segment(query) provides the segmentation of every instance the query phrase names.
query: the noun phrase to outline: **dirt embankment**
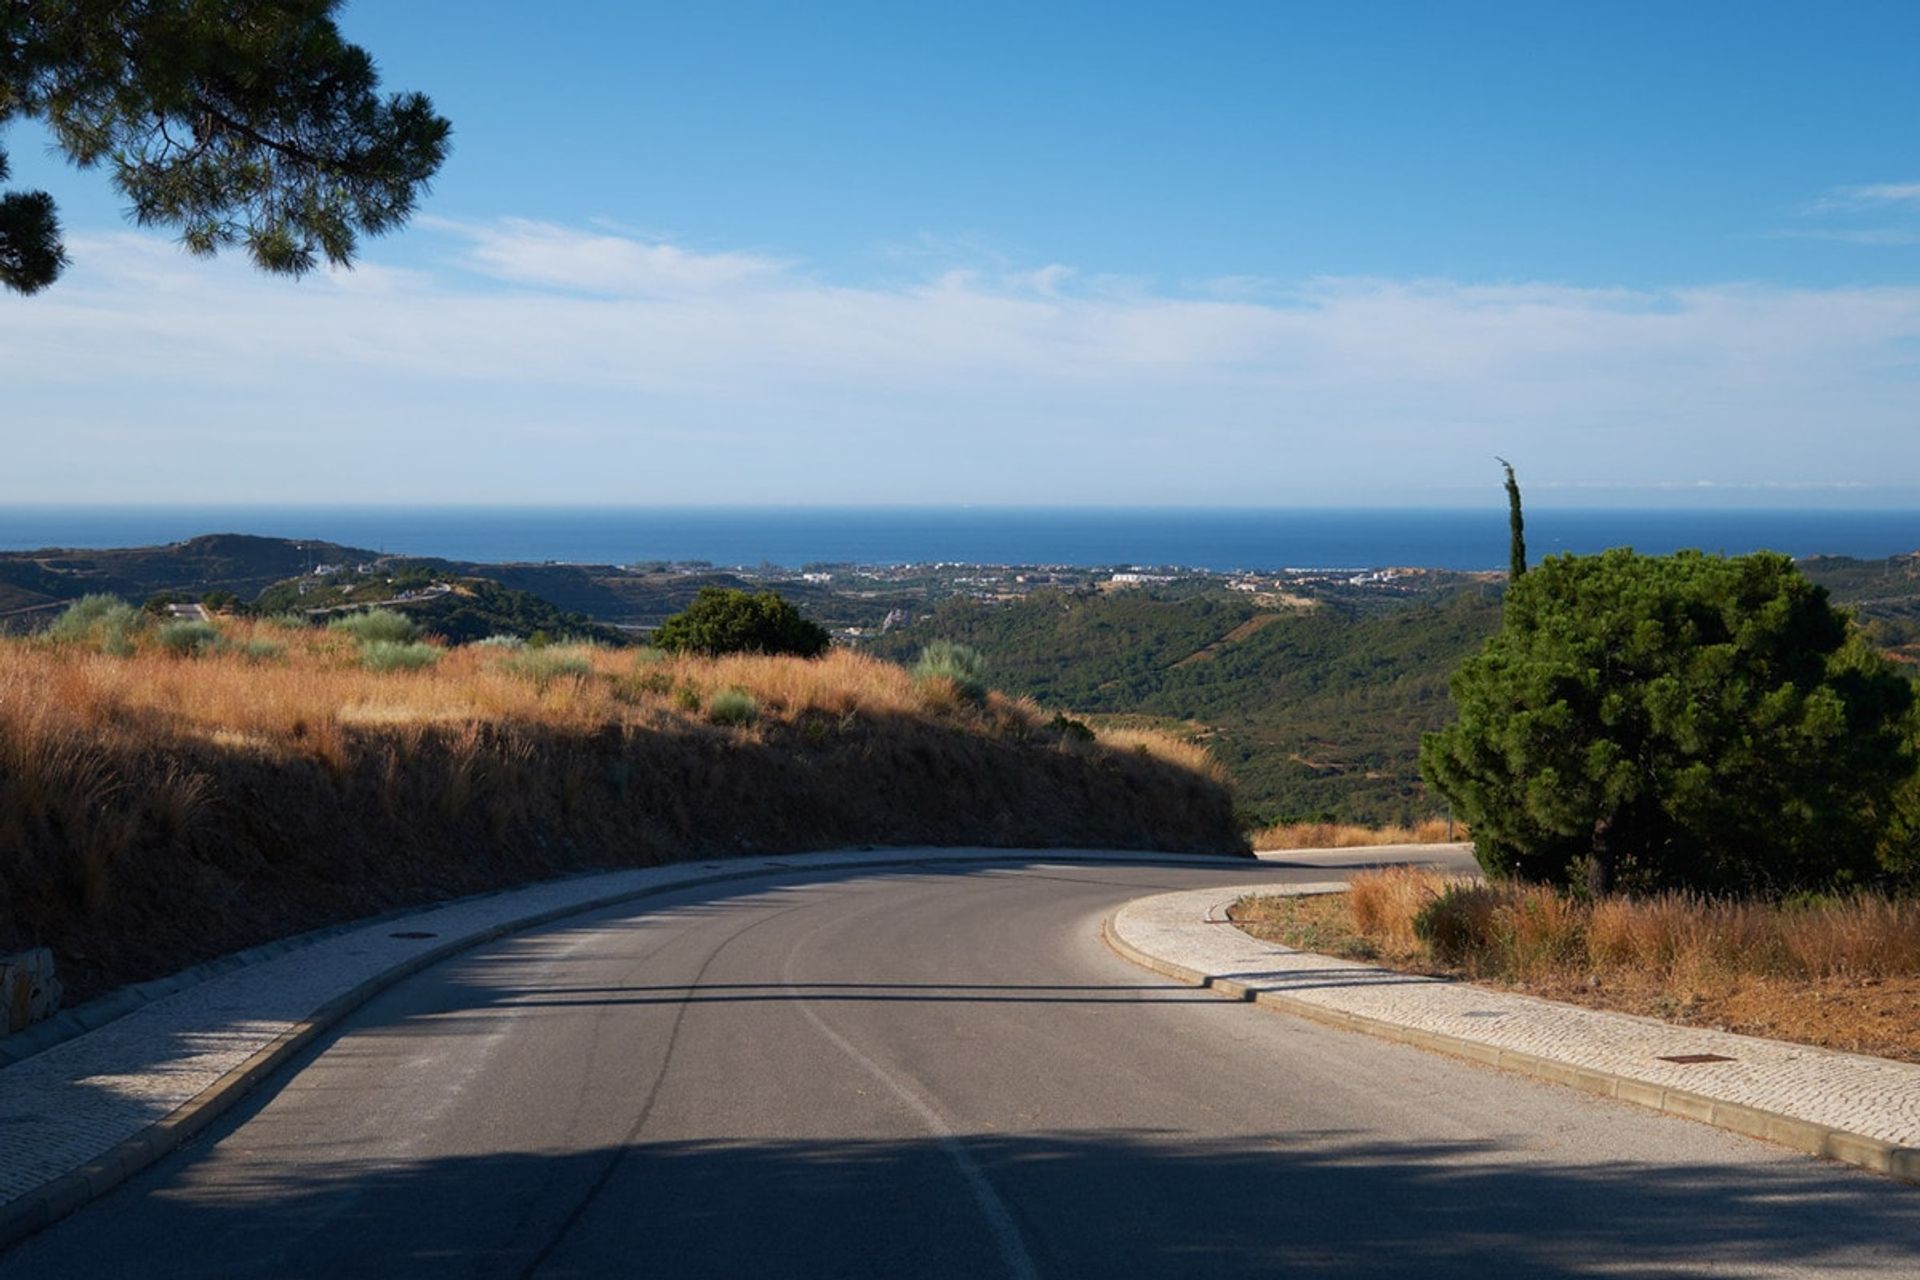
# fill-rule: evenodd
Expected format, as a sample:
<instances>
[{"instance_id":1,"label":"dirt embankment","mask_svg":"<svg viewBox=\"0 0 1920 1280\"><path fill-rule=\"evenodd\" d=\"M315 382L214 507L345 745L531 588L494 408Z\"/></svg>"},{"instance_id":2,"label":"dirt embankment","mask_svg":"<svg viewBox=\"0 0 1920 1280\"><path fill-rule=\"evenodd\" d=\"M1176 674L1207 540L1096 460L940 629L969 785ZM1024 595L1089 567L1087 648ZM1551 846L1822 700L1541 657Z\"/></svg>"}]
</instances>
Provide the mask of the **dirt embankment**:
<instances>
[{"instance_id":1,"label":"dirt embankment","mask_svg":"<svg viewBox=\"0 0 1920 1280\"><path fill-rule=\"evenodd\" d=\"M44 646L0 642L0 951L50 945L73 1000L284 935L387 910L586 868L643 865L683 858L867 844L1131 847L1214 853L1243 850L1226 785L1200 754L1129 737L1087 742L1055 728L1029 703L959 699L950 686L918 686L900 669L843 654L811 665L791 658L638 664L626 653L587 652L577 674L529 682L489 655L454 651L434 671L378 676L354 668L350 651L295 651L261 664L230 655L193 660L65 654ZM749 723L713 723L722 690L754 704Z\"/></svg>"}]
</instances>

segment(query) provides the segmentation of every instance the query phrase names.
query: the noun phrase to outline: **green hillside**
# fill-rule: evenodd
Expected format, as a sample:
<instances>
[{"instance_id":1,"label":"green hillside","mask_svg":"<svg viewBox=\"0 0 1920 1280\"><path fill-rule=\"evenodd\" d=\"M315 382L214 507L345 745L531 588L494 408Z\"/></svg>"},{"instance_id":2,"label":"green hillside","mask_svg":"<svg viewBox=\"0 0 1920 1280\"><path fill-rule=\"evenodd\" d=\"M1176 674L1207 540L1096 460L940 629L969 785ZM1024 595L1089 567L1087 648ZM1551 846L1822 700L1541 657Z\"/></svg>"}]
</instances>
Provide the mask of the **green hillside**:
<instances>
[{"instance_id":1,"label":"green hillside","mask_svg":"<svg viewBox=\"0 0 1920 1280\"><path fill-rule=\"evenodd\" d=\"M1500 610L1494 592L1462 587L1386 611L1357 612L1332 604L1306 610L1267 610L1244 596L1218 592L1178 599L1135 591L1106 596L1041 593L1020 602L992 606L953 601L909 629L878 638L873 651L904 661L937 636L979 648L995 686L1032 696L1051 709L1096 716L1135 716L1183 726L1208 743L1239 780L1242 806L1264 818L1329 816L1343 820L1382 822L1429 816L1435 808L1417 779L1418 736L1451 718L1446 686L1451 669L1497 628Z\"/></svg>"}]
</instances>

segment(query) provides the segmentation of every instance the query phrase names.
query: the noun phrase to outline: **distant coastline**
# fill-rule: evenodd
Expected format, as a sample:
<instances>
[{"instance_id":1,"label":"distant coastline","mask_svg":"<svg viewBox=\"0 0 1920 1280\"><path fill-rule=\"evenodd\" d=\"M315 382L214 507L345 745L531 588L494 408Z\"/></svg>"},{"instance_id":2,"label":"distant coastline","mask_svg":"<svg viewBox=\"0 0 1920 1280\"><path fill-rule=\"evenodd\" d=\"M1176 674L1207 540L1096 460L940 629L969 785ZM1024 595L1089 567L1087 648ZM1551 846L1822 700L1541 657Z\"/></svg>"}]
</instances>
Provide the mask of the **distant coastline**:
<instances>
[{"instance_id":1,"label":"distant coastline","mask_svg":"<svg viewBox=\"0 0 1920 1280\"><path fill-rule=\"evenodd\" d=\"M0 505L0 550L158 545L218 531L321 540L396 553L485 563L707 561L717 566L950 563L1195 568L1222 572L1308 567L1357 570L1401 566L1472 571L1504 568L1507 548L1504 510L1063 508L591 508L304 506L127 506ZM1920 550L1920 510L1609 509L1542 508L1528 512L1528 543L1535 558L1562 551L1589 553L1622 544L1657 554L1685 547L1733 553L1769 548L1796 556L1839 555L1873 559Z\"/></svg>"}]
</instances>

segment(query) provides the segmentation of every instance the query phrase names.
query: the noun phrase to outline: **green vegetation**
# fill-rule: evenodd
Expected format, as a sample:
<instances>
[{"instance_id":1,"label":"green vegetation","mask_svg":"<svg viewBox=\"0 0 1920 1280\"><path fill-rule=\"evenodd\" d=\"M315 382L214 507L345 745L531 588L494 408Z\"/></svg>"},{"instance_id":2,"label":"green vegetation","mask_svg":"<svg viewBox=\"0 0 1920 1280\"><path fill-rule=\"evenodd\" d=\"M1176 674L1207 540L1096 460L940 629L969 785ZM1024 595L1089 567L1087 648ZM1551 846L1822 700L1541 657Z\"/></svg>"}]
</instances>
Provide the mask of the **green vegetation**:
<instances>
[{"instance_id":1,"label":"green vegetation","mask_svg":"<svg viewBox=\"0 0 1920 1280\"><path fill-rule=\"evenodd\" d=\"M705 587L686 610L667 619L653 636L653 644L664 651L712 656L739 653L817 657L828 649L831 639L825 630L805 618L775 591L751 592Z\"/></svg>"},{"instance_id":2,"label":"green vegetation","mask_svg":"<svg viewBox=\"0 0 1920 1280\"><path fill-rule=\"evenodd\" d=\"M222 646L223 651L237 653L248 661L257 662L278 660L285 656L286 648L284 643L258 636L234 642L223 641Z\"/></svg>"},{"instance_id":3,"label":"green vegetation","mask_svg":"<svg viewBox=\"0 0 1920 1280\"><path fill-rule=\"evenodd\" d=\"M377 235L400 226L446 155L450 126L420 93L381 96L372 58L342 38L332 18L340 0L310 0L296 4L246 0L220 4L159 0L136 5L27 0L9 5L0 32L0 126L19 116L44 120L56 146L79 167L105 166L139 224L177 227L188 250L202 254L242 243L258 268L297 275L319 263L350 264L359 234ZM54 282L67 262L53 201L45 192L0 193L0 284L29 295Z\"/></svg>"},{"instance_id":4,"label":"green vegetation","mask_svg":"<svg viewBox=\"0 0 1920 1280\"><path fill-rule=\"evenodd\" d=\"M1113 724L1155 727L1203 742L1233 774L1248 821L1331 820L1372 825L1415 822L1439 812L1442 802L1425 791L1417 769L1418 735L1448 722L1447 675L1499 626L1499 600L1471 585L1363 610L1336 603L1313 609L1276 608L1218 590L1175 598L1142 590L1095 596L1045 590L1006 605L953 600L913 627L874 638L870 651L908 665L935 640L946 639L978 651L1004 692L1035 697L1047 710Z\"/></svg>"},{"instance_id":5,"label":"green vegetation","mask_svg":"<svg viewBox=\"0 0 1920 1280\"><path fill-rule=\"evenodd\" d=\"M739 688L728 688L715 694L708 705L708 718L713 724L729 726L747 726L753 724L759 717L759 706L753 695Z\"/></svg>"},{"instance_id":6,"label":"green vegetation","mask_svg":"<svg viewBox=\"0 0 1920 1280\"><path fill-rule=\"evenodd\" d=\"M422 642L406 642L394 640L378 639L362 643L362 664L367 670L379 673L420 670L434 665L441 657L441 650L433 645Z\"/></svg>"},{"instance_id":7,"label":"green vegetation","mask_svg":"<svg viewBox=\"0 0 1920 1280\"><path fill-rule=\"evenodd\" d=\"M1597 895L1614 887L1776 893L1868 881L1883 870L1896 789L1915 774L1908 724L1914 693L1788 558L1766 553L1727 559L1693 552L1654 558L1617 548L1600 556L1553 556L1511 586L1503 628L1452 680L1459 720L1422 743L1422 772L1473 830L1477 856L1488 873L1559 884L1583 883Z\"/></svg>"},{"instance_id":8,"label":"green vegetation","mask_svg":"<svg viewBox=\"0 0 1920 1280\"><path fill-rule=\"evenodd\" d=\"M586 653L578 649L550 647L532 648L522 647L509 653L500 660L500 669L543 686L561 679L577 679L589 676L594 668Z\"/></svg>"},{"instance_id":9,"label":"green vegetation","mask_svg":"<svg viewBox=\"0 0 1920 1280\"><path fill-rule=\"evenodd\" d=\"M178 620L162 624L155 634L155 639L163 650L181 657L198 657L213 651L220 642L220 632L210 623L194 620Z\"/></svg>"},{"instance_id":10,"label":"green vegetation","mask_svg":"<svg viewBox=\"0 0 1920 1280\"><path fill-rule=\"evenodd\" d=\"M1513 467L1504 458L1498 459L1505 472L1505 486L1509 507L1509 580L1514 581L1522 577L1527 571L1527 557L1524 533L1524 519L1521 494Z\"/></svg>"},{"instance_id":11,"label":"green vegetation","mask_svg":"<svg viewBox=\"0 0 1920 1280\"><path fill-rule=\"evenodd\" d=\"M390 609L373 609L366 612L343 615L330 622L329 629L347 634L363 644L375 642L405 642L415 640L420 634L418 626L404 614Z\"/></svg>"},{"instance_id":12,"label":"green vegetation","mask_svg":"<svg viewBox=\"0 0 1920 1280\"><path fill-rule=\"evenodd\" d=\"M913 669L917 680L943 679L951 682L956 692L969 701L977 703L984 700L987 690L985 680L986 664L979 652L971 647L943 639L935 639L925 646Z\"/></svg>"},{"instance_id":13,"label":"green vegetation","mask_svg":"<svg viewBox=\"0 0 1920 1280\"><path fill-rule=\"evenodd\" d=\"M128 603L111 594L89 594L75 601L48 628L48 637L60 643L97 645L102 652L123 656L131 651L133 638L145 623L142 615Z\"/></svg>"}]
</instances>

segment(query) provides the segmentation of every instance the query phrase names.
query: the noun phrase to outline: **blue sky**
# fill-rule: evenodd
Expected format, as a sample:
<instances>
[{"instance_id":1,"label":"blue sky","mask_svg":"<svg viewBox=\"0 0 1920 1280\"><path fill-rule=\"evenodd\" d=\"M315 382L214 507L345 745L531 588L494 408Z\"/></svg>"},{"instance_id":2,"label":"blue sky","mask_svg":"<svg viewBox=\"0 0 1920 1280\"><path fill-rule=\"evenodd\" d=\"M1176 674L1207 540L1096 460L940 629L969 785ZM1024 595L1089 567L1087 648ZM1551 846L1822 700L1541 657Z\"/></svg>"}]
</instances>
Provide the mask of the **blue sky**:
<instances>
[{"instance_id":1,"label":"blue sky","mask_svg":"<svg viewBox=\"0 0 1920 1280\"><path fill-rule=\"evenodd\" d=\"M455 152L412 229L369 245L358 270L288 283L182 257L165 238L129 229L103 180L52 160L31 125L9 131L16 183L47 187L61 200L76 263L65 281L36 299L0 298L0 376L9 385L0 499L692 502L1451 503L1485 501L1492 452L1514 458L1536 502L1913 506L1920 479L1920 5L925 5L553 5L540 25L524 4L357 1L342 11L345 33L375 52L389 87L426 90L455 124Z\"/></svg>"}]
</instances>

